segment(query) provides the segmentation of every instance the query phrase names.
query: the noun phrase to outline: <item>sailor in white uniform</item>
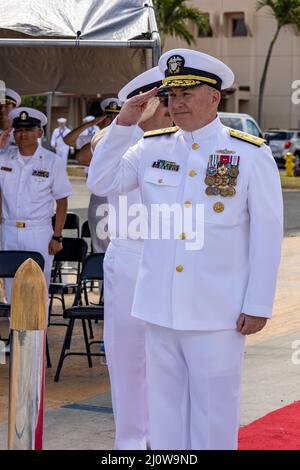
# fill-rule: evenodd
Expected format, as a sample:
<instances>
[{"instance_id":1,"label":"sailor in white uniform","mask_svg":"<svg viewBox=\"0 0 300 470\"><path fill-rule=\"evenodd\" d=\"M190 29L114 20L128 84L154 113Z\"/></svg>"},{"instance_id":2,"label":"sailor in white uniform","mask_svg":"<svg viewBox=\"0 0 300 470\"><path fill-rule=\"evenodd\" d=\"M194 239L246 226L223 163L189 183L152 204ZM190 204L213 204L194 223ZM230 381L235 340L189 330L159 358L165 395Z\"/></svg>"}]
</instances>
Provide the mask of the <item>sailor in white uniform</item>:
<instances>
[{"instance_id":1,"label":"sailor in white uniform","mask_svg":"<svg viewBox=\"0 0 300 470\"><path fill-rule=\"evenodd\" d=\"M3 96L0 96L0 138L2 135L3 143L5 137L5 146L6 148L15 144L13 133L11 129L11 124L9 118L9 113L16 107L20 106L21 102L21 98L19 94L15 91L6 87L5 89L0 91L3 93ZM4 149L4 143L0 148L2 152ZM9 134L8 136L6 135L7 131ZM5 135L2 134L6 131Z\"/></svg>"},{"instance_id":2,"label":"sailor in white uniform","mask_svg":"<svg viewBox=\"0 0 300 470\"><path fill-rule=\"evenodd\" d=\"M47 119L44 114L32 108L20 107L10 112L9 117L12 122L16 146L0 153L0 186L2 194L2 241L4 250L32 250L40 252L45 260L45 267L44 271L47 284L49 285L53 256L62 249L62 239L61 235L67 211L67 199L71 194L71 188L63 161L53 153L45 149L37 143L43 132L42 127L47 124ZM54 205L56 201L56 223L53 231L51 220L54 213ZM9 301L11 283L7 281Z\"/></svg>"},{"instance_id":3,"label":"sailor in white uniform","mask_svg":"<svg viewBox=\"0 0 300 470\"><path fill-rule=\"evenodd\" d=\"M146 443L149 438L148 413L146 385L145 330L145 322L131 316L131 311L134 291L143 248L143 242L141 238L133 239L132 234L128 233L128 228L133 218L128 216L126 227L120 227L119 222L122 209L122 203L118 196L110 195L108 199L109 207L113 208L109 213L109 231L111 240L106 253L104 265L105 278L104 283L105 312L104 333L105 350L110 376L114 417L116 426L115 445L116 449L123 450L136 449L141 450L146 449ZM133 137L127 141L127 148L135 144L143 137L144 131L169 126L172 122L166 106L158 98L154 98L150 108L146 109ZM126 85L119 93L119 99L123 101L140 93L161 85L163 74L156 67L138 76ZM98 182L101 178L97 164L100 151L99 144L96 158L91 160L88 179L88 186L93 193L98 194ZM121 196L129 209L135 204L141 204L140 190L136 189ZM123 217L128 215L123 213Z\"/></svg>"},{"instance_id":4,"label":"sailor in white uniform","mask_svg":"<svg viewBox=\"0 0 300 470\"><path fill-rule=\"evenodd\" d=\"M67 164L69 152L74 150L68 145L64 141L64 137L72 131L66 126L67 119L62 117L57 119L59 126L53 131L51 139L51 147L55 149L56 154L60 157L66 166Z\"/></svg>"},{"instance_id":5,"label":"sailor in white uniform","mask_svg":"<svg viewBox=\"0 0 300 470\"><path fill-rule=\"evenodd\" d=\"M15 141L13 136L13 132L9 118L9 113L16 107L20 106L21 102L21 98L19 94L15 91L9 88L4 88L0 89L0 153L12 146L15 146ZM3 281L1 278L0 283L0 301L4 302L5 298L5 291ZM2 220L1 207L1 189L0 192L0 225ZM1 232L0 230L0 249L1 247Z\"/></svg>"},{"instance_id":6,"label":"sailor in white uniform","mask_svg":"<svg viewBox=\"0 0 300 470\"><path fill-rule=\"evenodd\" d=\"M97 125L93 124L91 124L91 125L83 130L79 135L76 141L76 149L80 150L83 146L90 143L92 139L92 138L96 133L100 131L100 129ZM97 119L93 115L89 115L83 118L83 124L87 126L89 122L90 123L91 123Z\"/></svg>"},{"instance_id":7,"label":"sailor in white uniform","mask_svg":"<svg viewBox=\"0 0 300 470\"><path fill-rule=\"evenodd\" d=\"M234 79L233 73L224 63L213 57L193 50L175 49L162 55L159 62L160 69L165 75L162 86L169 93L169 112L179 128L177 132L148 133L137 145L126 151L128 141L134 135L144 104L157 93L155 89L127 101L105 137L93 154L98 170L98 192L104 196L140 188L144 205L150 215L154 204L180 207L185 219L189 214L193 223L185 226L159 214L149 218L149 236L144 242L143 255L137 281L132 310L133 316L147 322L146 345L151 448L156 449L236 449L239 421L240 388L245 336L260 331L271 316L281 249L282 231L282 195L278 170L270 150L263 140L223 126L217 114L221 91L232 86ZM159 222L171 221L171 236L167 239L152 237L151 232Z\"/></svg>"}]
</instances>

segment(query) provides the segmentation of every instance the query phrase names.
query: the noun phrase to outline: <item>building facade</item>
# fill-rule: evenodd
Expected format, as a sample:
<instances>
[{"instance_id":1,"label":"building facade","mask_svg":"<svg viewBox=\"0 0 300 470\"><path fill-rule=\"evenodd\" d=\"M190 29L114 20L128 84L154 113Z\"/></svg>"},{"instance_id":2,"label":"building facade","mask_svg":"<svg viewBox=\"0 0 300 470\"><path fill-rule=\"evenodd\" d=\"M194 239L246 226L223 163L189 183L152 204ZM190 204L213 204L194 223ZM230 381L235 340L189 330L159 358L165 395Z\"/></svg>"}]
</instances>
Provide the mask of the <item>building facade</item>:
<instances>
[{"instance_id":1,"label":"building facade","mask_svg":"<svg viewBox=\"0 0 300 470\"><path fill-rule=\"evenodd\" d=\"M275 33L277 24L270 9L266 7L256 12L256 0L194 0L187 3L200 9L208 15L210 26L208 33L204 36L199 33L195 25L190 25L190 29L193 33L196 43L189 47L216 56L222 60L233 69L236 78L234 88L226 93L223 98L221 107L223 111L248 113L257 119L259 87L264 64L270 42ZM300 99L300 35L291 25L282 29L274 47L267 77L264 96L263 117L261 124L262 130L272 127L281 128L300 128ZM184 41L168 37L165 44L164 50L179 47L189 48Z\"/></svg>"}]
</instances>

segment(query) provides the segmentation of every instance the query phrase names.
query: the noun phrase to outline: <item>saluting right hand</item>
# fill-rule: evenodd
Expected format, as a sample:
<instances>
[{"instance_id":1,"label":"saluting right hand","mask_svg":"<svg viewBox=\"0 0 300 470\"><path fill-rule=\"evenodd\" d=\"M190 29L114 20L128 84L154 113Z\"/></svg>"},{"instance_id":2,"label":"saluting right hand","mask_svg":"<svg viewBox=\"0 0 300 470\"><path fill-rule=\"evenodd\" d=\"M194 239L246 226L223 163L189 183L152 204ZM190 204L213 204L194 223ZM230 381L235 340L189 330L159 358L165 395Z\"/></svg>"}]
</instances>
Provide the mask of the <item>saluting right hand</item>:
<instances>
[{"instance_id":1,"label":"saluting right hand","mask_svg":"<svg viewBox=\"0 0 300 470\"><path fill-rule=\"evenodd\" d=\"M4 131L0 134L0 148L4 148L6 145L8 141L9 136L11 129L8 129Z\"/></svg>"},{"instance_id":2,"label":"saluting right hand","mask_svg":"<svg viewBox=\"0 0 300 470\"><path fill-rule=\"evenodd\" d=\"M157 91L157 86L151 90L147 92L135 96L126 101L123 106L118 116L117 120L117 124L123 126L129 126L134 125L138 123L146 107L149 100L156 95Z\"/></svg>"}]
</instances>

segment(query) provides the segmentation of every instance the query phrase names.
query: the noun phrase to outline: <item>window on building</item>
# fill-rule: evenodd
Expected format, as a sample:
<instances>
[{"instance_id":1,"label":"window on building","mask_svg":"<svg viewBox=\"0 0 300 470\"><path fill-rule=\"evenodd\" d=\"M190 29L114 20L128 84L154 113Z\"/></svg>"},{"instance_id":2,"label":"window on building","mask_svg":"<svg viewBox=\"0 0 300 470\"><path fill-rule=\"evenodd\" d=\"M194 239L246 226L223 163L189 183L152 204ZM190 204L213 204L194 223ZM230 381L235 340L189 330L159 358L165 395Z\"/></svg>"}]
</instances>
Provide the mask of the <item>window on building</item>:
<instances>
[{"instance_id":1,"label":"window on building","mask_svg":"<svg viewBox=\"0 0 300 470\"><path fill-rule=\"evenodd\" d=\"M234 15L236 14L231 15L230 21L231 23L230 27L231 33L230 35L233 37L241 37L248 36L247 26L246 26L244 14L240 14Z\"/></svg>"},{"instance_id":2,"label":"window on building","mask_svg":"<svg viewBox=\"0 0 300 470\"><path fill-rule=\"evenodd\" d=\"M198 31L198 38L213 37L213 33L212 29L210 25L210 18L208 13L204 15L207 18L208 22L208 27L207 31L204 31L199 28Z\"/></svg>"}]
</instances>

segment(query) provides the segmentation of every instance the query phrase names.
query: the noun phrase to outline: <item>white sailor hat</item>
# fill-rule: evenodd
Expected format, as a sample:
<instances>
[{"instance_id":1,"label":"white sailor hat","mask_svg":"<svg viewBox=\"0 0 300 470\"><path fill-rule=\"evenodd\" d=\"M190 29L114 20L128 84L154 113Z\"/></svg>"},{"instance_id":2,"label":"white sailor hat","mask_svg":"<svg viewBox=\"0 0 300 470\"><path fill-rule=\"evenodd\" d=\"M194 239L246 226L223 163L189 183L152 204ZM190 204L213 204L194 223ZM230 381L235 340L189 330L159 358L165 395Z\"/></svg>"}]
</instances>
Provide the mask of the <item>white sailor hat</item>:
<instances>
[{"instance_id":1,"label":"white sailor hat","mask_svg":"<svg viewBox=\"0 0 300 470\"><path fill-rule=\"evenodd\" d=\"M90 115L89 115L83 118L83 120L84 123L90 122L94 120L95 118L94 116Z\"/></svg>"},{"instance_id":2,"label":"white sailor hat","mask_svg":"<svg viewBox=\"0 0 300 470\"><path fill-rule=\"evenodd\" d=\"M165 77L163 81L162 89L166 89L172 87L192 87L206 84L220 91L231 87L234 82L234 75L232 71L228 66L218 59L214 57L201 52L187 49L174 49L165 53L160 57L159 64L160 70L164 73Z\"/></svg>"},{"instance_id":3,"label":"white sailor hat","mask_svg":"<svg viewBox=\"0 0 300 470\"><path fill-rule=\"evenodd\" d=\"M120 112L122 105L122 103L118 98L114 97L110 97L112 98L107 98L103 100L100 104L100 106L102 110L105 114L117 114Z\"/></svg>"},{"instance_id":4,"label":"white sailor hat","mask_svg":"<svg viewBox=\"0 0 300 470\"><path fill-rule=\"evenodd\" d=\"M41 112L35 109L27 107L20 107L16 108L9 113L9 118L12 122L12 126L16 129L21 128L33 128L37 127L40 128L46 125L48 121L46 116Z\"/></svg>"},{"instance_id":5,"label":"white sailor hat","mask_svg":"<svg viewBox=\"0 0 300 470\"><path fill-rule=\"evenodd\" d=\"M128 83L119 91L118 96L121 101L124 101L134 96L148 91L155 87L160 87L162 84L162 79L164 78L164 74L160 71L159 67L154 67L144 72L136 77Z\"/></svg>"},{"instance_id":6,"label":"white sailor hat","mask_svg":"<svg viewBox=\"0 0 300 470\"><path fill-rule=\"evenodd\" d=\"M3 88L5 89L1 89L0 104L11 104L16 107L20 106L21 102L21 98L19 94L15 91L11 89L7 88Z\"/></svg>"},{"instance_id":7,"label":"white sailor hat","mask_svg":"<svg viewBox=\"0 0 300 470\"><path fill-rule=\"evenodd\" d=\"M67 121L67 119L63 117L61 117L57 119L57 122L60 123L66 123Z\"/></svg>"}]
</instances>

